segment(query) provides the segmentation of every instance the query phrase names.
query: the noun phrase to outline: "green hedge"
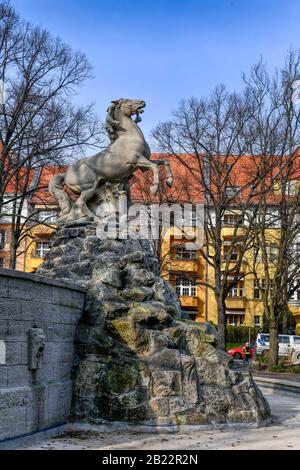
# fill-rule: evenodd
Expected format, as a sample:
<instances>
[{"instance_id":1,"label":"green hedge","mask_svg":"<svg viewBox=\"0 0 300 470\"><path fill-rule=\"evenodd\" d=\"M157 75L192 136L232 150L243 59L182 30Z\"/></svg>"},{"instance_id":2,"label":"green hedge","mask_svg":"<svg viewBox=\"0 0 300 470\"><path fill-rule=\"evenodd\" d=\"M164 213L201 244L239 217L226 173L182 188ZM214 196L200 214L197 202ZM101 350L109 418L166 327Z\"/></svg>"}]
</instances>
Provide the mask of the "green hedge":
<instances>
[{"instance_id":1,"label":"green hedge","mask_svg":"<svg viewBox=\"0 0 300 470\"><path fill-rule=\"evenodd\" d=\"M244 343L249 340L249 327L245 326L227 326L226 329L226 342L229 343L240 343L240 344ZM260 327L256 328L254 327L250 327L250 331L251 341L255 341L258 333L264 332L265 333L269 333L268 329L264 329ZM217 329L217 325L215 325L212 321L208 322L210 323Z\"/></svg>"},{"instance_id":2,"label":"green hedge","mask_svg":"<svg viewBox=\"0 0 300 470\"><path fill-rule=\"evenodd\" d=\"M244 343L249 340L249 327L245 326L227 326L226 329L226 339L228 343ZM251 341L255 341L256 337L259 332L263 332L261 328L250 327L250 331Z\"/></svg>"}]
</instances>

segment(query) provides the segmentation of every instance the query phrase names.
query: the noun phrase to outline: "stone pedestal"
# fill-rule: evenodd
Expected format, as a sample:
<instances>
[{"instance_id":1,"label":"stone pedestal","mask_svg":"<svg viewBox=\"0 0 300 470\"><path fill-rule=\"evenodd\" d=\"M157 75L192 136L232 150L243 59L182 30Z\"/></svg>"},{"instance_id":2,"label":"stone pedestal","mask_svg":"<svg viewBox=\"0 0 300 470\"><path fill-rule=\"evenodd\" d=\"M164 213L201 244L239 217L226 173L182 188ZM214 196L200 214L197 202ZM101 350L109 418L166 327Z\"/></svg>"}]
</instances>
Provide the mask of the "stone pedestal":
<instances>
[{"instance_id":1,"label":"stone pedestal","mask_svg":"<svg viewBox=\"0 0 300 470\"><path fill-rule=\"evenodd\" d=\"M258 423L269 417L269 407L248 371L234 365L229 355L216 348L216 333L212 327L182 320L178 316L178 300L174 291L159 275L157 260L153 256L149 242L134 240L99 240L96 235L96 226L86 223L59 227L51 242L51 249L47 259L37 272L42 275L64 280L88 289L83 317L77 332L77 351L73 371L74 386L71 420L98 424L115 421L131 423L163 425L185 424Z\"/></svg>"}]
</instances>

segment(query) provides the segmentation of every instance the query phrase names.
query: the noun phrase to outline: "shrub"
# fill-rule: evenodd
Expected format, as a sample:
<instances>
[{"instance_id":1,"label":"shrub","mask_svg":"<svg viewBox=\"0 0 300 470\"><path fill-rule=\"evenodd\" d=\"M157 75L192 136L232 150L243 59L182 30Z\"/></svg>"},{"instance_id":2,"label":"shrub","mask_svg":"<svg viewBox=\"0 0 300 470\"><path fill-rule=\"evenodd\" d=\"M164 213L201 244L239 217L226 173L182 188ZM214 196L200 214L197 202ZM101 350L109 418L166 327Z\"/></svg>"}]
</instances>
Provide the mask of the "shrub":
<instances>
[{"instance_id":1,"label":"shrub","mask_svg":"<svg viewBox=\"0 0 300 470\"><path fill-rule=\"evenodd\" d=\"M227 326L226 328L227 342L230 343L237 343L241 344L244 343L249 340L249 327L245 326ZM256 339L257 334L263 330L259 328L250 327L250 333L251 341L255 341Z\"/></svg>"},{"instance_id":2,"label":"shrub","mask_svg":"<svg viewBox=\"0 0 300 470\"><path fill-rule=\"evenodd\" d=\"M260 364L260 365L264 365L267 364L267 360L268 360L267 356L264 354L262 354L258 356L258 360Z\"/></svg>"},{"instance_id":3,"label":"shrub","mask_svg":"<svg viewBox=\"0 0 300 470\"><path fill-rule=\"evenodd\" d=\"M270 372L285 372L287 371L286 367L282 364L278 364L276 365L275 365L270 368L269 369Z\"/></svg>"}]
</instances>

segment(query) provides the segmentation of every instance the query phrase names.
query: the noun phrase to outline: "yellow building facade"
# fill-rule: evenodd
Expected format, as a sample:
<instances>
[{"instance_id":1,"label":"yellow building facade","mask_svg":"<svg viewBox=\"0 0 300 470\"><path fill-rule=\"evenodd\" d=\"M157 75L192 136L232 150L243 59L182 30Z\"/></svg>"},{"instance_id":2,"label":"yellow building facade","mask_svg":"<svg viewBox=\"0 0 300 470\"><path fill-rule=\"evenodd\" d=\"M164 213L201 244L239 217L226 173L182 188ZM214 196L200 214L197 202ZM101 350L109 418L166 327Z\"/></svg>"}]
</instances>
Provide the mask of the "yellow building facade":
<instances>
[{"instance_id":1,"label":"yellow building facade","mask_svg":"<svg viewBox=\"0 0 300 470\"><path fill-rule=\"evenodd\" d=\"M177 240L175 236L178 229L171 228L163 239L162 246L162 257L163 261L162 272L163 277L171 283L179 296L182 308L187 317L200 322L210 321L217 325L217 305L214 294L213 289L205 287L205 283L214 286L214 268L206 263L199 249L197 250L196 245L185 239ZM257 262L254 276L253 271L254 254L253 249L249 249L243 258L240 271L242 279L232 287L226 301L227 324L234 326L262 327L263 323L264 307L261 290L264 282L264 271L262 263ZM226 258L226 247L231 243L234 227L224 224L222 232L223 239L222 258ZM300 335L300 299L294 303L290 303L289 309L294 316L296 323L296 332ZM232 255L232 265L228 267L234 267L238 255L236 251L239 247L238 241ZM276 229L270 231L270 244L274 243L277 237ZM244 227L237 229L242 232ZM239 232L234 237L238 238Z\"/></svg>"},{"instance_id":2,"label":"yellow building facade","mask_svg":"<svg viewBox=\"0 0 300 470\"><path fill-rule=\"evenodd\" d=\"M34 209L37 216L37 223L33 223L29 230L26 239L26 243L27 247L25 261L25 271L28 272L34 273L45 258L50 248L49 245L51 236L56 227L57 213L57 206L53 206L49 205L46 210L45 205L36 205Z\"/></svg>"}]
</instances>

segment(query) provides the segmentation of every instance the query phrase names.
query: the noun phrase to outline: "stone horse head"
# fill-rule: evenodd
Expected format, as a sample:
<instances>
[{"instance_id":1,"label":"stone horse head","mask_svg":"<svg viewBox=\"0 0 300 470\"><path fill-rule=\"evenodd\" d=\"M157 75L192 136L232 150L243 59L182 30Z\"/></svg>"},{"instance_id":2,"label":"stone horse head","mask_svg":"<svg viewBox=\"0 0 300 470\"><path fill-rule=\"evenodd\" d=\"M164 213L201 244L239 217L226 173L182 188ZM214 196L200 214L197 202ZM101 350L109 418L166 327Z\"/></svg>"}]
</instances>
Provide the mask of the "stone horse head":
<instances>
[{"instance_id":1,"label":"stone horse head","mask_svg":"<svg viewBox=\"0 0 300 470\"><path fill-rule=\"evenodd\" d=\"M136 100L126 99L120 98L120 99L112 101L110 106L107 110L106 124L105 126L111 141L115 141L117 137L116 132L119 128L120 124L118 117L119 112L122 112L125 116L130 117L136 115L135 123L142 121L140 116L144 111L143 109L146 105L145 101L141 100Z\"/></svg>"}]
</instances>

